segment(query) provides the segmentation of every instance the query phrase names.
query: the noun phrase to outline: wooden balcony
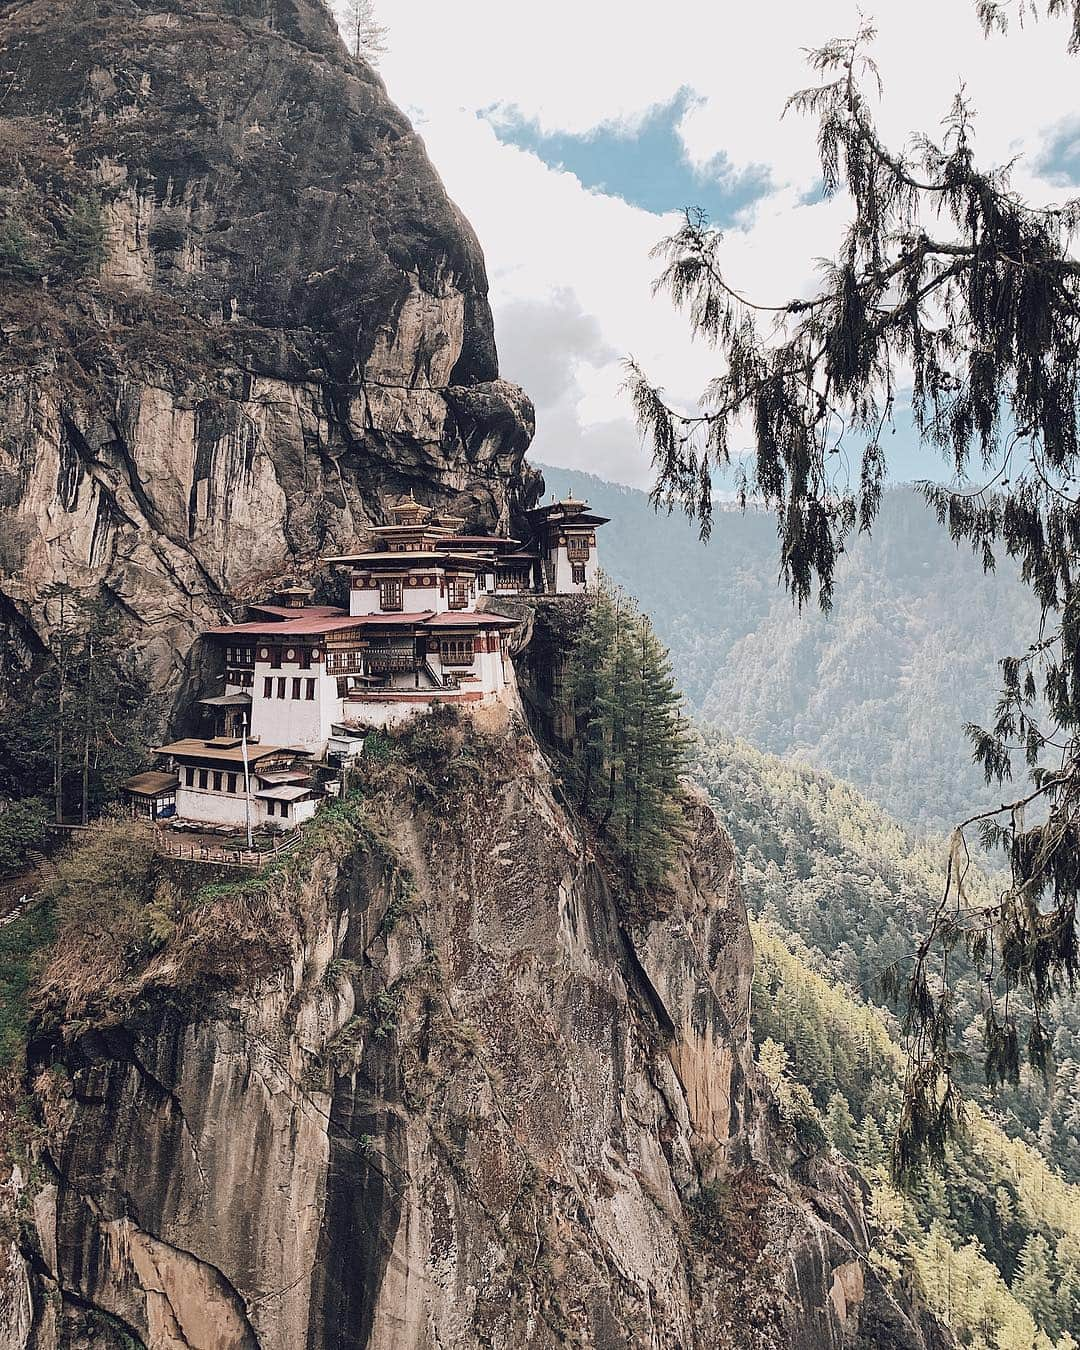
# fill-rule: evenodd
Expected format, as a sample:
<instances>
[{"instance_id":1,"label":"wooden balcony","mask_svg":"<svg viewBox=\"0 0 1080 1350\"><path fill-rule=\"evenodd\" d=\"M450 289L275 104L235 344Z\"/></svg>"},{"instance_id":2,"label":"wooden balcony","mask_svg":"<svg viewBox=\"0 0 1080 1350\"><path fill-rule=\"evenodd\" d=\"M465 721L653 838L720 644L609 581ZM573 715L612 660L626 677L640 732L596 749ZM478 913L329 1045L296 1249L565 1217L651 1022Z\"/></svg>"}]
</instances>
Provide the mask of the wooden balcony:
<instances>
[{"instance_id":1,"label":"wooden balcony","mask_svg":"<svg viewBox=\"0 0 1080 1350\"><path fill-rule=\"evenodd\" d=\"M420 659L414 650L382 650L372 648L365 653L365 666L368 672L374 674L384 674L417 671L420 667Z\"/></svg>"}]
</instances>

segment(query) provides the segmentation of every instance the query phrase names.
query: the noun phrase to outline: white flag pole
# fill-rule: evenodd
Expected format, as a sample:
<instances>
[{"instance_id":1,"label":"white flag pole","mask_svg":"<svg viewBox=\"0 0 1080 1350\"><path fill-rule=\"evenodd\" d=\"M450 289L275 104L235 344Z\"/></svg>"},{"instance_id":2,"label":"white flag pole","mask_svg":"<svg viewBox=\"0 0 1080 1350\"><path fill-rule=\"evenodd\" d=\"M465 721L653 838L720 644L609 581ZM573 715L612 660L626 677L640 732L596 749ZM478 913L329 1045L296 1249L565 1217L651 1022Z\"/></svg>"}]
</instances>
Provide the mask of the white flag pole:
<instances>
[{"instance_id":1,"label":"white flag pole","mask_svg":"<svg viewBox=\"0 0 1080 1350\"><path fill-rule=\"evenodd\" d=\"M242 735L241 739L244 776L245 798L245 812L247 843L249 851L253 850L253 841L251 817L251 797L249 765L247 747L247 715L241 715L241 727Z\"/></svg>"}]
</instances>

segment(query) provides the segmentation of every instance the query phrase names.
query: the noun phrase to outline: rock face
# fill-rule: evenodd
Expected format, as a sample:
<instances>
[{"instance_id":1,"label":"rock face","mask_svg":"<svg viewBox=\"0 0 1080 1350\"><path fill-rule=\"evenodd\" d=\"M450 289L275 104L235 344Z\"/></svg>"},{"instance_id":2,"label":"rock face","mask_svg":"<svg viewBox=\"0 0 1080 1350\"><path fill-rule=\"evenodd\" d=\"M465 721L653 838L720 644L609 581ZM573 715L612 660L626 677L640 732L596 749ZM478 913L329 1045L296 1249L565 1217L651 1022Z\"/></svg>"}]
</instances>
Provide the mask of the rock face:
<instances>
[{"instance_id":1,"label":"rock face","mask_svg":"<svg viewBox=\"0 0 1080 1350\"><path fill-rule=\"evenodd\" d=\"M137 1345L159 1350L528 1350L560 1346L718 1350L722 1347L926 1347L942 1343L873 1273L858 1188L833 1162L783 1153L776 1116L752 1062L747 1032L751 948L730 845L704 804L690 807L691 838L660 910L630 922L529 735L513 726L467 747L468 772L456 770L453 809L421 779L382 798L379 838L318 859L290 903L303 914L278 975L189 1015L164 998L112 1027L37 1043L42 1185L33 1199L34 1327L18 1350L76 1350Z\"/></svg>"},{"instance_id":2,"label":"rock face","mask_svg":"<svg viewBox=\"0 0 1080 1350\"><path fill-rule=\"evenodd\" d=\"M180 689L193 634L261 585L353 542L394 496L408 491L487 525L505 524L514 501L528 496L532 475L521 465L532 431L532 405L518 389L499 380L483 259L472 231L448 198L419 141L369 68L350 60L319 0L4 0L0 4L0 217L23 262L0 273L0 620L8 628L7 659L17 672L32 659L53 618L42 593L55 580L104 591L127 616L153 661L160 688Z\"/></svg>"}]
</instances>

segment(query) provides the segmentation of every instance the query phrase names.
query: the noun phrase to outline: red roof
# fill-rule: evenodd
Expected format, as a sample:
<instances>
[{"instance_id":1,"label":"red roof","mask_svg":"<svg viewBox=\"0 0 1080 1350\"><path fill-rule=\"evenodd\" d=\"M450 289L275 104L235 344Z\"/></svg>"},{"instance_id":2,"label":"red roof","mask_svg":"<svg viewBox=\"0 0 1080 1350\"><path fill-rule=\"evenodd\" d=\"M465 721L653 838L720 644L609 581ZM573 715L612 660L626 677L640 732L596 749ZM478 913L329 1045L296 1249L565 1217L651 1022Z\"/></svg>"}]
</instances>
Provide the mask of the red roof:
<instances>
[{"instance_id":1,"label":"red roof","mask_svg":"<svg viewBox=\"0 0 1080 1350\"><path fill-rule=\"evenodd\" d=\"M375 627L389 625L395 626L423 624L434 616L434 611L427 610L411 613L406 612L374 613L358 617L361 624Z\"/></svg>"},{"instance_id":2,"label":"red roof","mask_svg":"<svg viewBox=\"0 0 1080 1350\"><path fill-rule=\"evenodd\" d=\"M311 617L299 617L270 624L256 622L215 628L206 631L209 636L264 636L271 639L286 636L319 635L368 627L374 628L407 626L424 627L513 627L520 621L494 614L471 611L454 611L437 614L429 610L414 612L371 613L363 615L326 618Z\"/></svg>"},{"instance_id":3,"label":"red roof","mask_svg":"<svg viewBox=\"0 0 1080 1350\"><path fill-rule=\"evenodd\" d=\"M446 546L460 545L464 544L471 545L480 545L496 547L518 545L520 541L503 536L485 535L474 535L460 534L449 536L443 541Z\"/></svg>"},{"instance_id":4,"label":"red roof","mask_svg":"<svg viewBox=\"0 0 1080 1350\"><path fill-rule=\"evenodd\" d=\"M285 619L304 617L326 618L347 616L347 612L340 607L307 605L301 607L254 603L249 603L248 607L261 613Z\"/></svg>"},{"instance_id":5,"label":"red roof","mask_svg":"<svg viewBox=\"0 0 1080 1350\"><path fill-rule=\"evenodd\" d=\"M499 615L469 611L451 611L436 615L425 622L422 626L426 628L445 627L508 627L515 626L521 621Z\"/></svg>"},{"instance_id":6,"label":"red roof","mask_svg":"<svg viewBox=\"0 0 1080 1350\"><path fill-rule=\"evenodd\" d=\"M219 636L265 636L273 638L284 636L317 635L357 627L368 621L369 616L355 617L344 615L337 617L302 616L277 622L251 622L208 629L206 635Z\"/></svg>"}]
</instances>

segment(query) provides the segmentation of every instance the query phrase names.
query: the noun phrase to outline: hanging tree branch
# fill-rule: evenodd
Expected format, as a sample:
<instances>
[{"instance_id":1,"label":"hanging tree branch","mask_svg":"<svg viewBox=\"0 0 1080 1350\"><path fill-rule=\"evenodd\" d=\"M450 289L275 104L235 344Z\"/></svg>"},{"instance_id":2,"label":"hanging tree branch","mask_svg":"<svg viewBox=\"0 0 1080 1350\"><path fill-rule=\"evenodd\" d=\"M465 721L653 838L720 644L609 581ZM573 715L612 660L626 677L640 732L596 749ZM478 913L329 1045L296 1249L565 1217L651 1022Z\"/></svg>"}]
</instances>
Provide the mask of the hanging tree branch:
<instances>
[{"instance_id":1,"label":"hanging tree branch","mask_svg":"<svg viewBox=\"0 0 1080 1350\"><path fill-rule=\"evenodd\" d=\"M988 783L1009 778L1019 749L1035 790L962 823L953 837L946 885L905 984L910 1072L894 1157L901 1171L927 1155L940 1159L962 1112L950 991L950 955L962 946L985 982L985 1065L988 1082L1017 1079L1023 1041L1031 1064L1047 1069L1047 1007L1077 976L1076 906L1080 885L1080 507L1069 491L1080 471L1080 264L1070 251L1080 216L1080 201L1037 210L1010 187L1010 166L987 170L976 165L972 113L962 91L948 112L939 142L920 135L898 154L878 136L865 86L881 91L870 50L875 30L867 26L808 55L819 83L792 96L787 107L816 118L824 192L850 202L851 216L836 258L821 263L816 293L780 304L750 302L723 272L723 237L700 212L689 211L681 228L654 250L665 266L656 285L687 313L692 333L717 350L720 368L695 410L677 409L633 362L628 378L638 422L653 445L655 505L683 509L709 535L715 472L730 465L733 438L747 436L752 447L742 466L744 489L777 513L782 577L798 602L831 603L836 562L851 531L873 528L885 479L882 433L892 426L896 389L911 386L911 416L924 445L952 463L952 485L921 484L927 501L951 536L976 550L989 570L1001 552L1014 559L1040 602L1043 623L1027 654L1002 661L1003 691L990 729L967 728ZM975 911L965 901L966 829L1007 853L1011 880L995 906ZM841 425L846 447L861 442L857 479L834 472ZM981 3L980 16L988 30L1007 24L1006 6ZM1073 45L1080 43L1080 6L1049 0L1047 14L1074 13ZM1043 812L1037 824L1024 824L1027 806ZM1033 16L1023 0L1013 16Z\"/></svg>"}]
</instances>

